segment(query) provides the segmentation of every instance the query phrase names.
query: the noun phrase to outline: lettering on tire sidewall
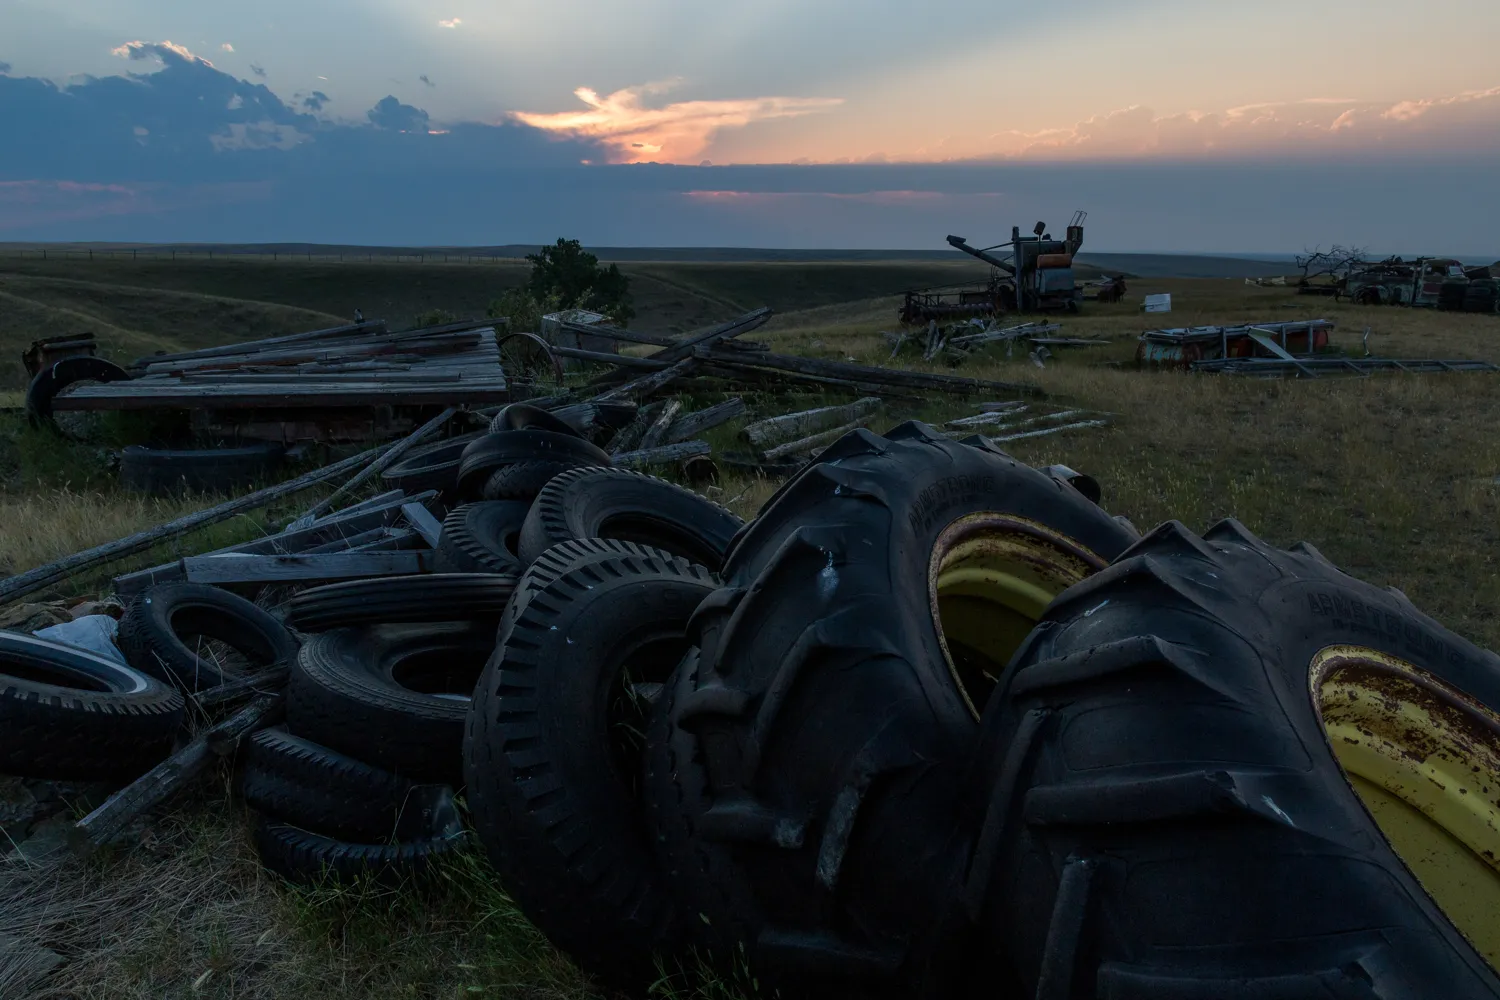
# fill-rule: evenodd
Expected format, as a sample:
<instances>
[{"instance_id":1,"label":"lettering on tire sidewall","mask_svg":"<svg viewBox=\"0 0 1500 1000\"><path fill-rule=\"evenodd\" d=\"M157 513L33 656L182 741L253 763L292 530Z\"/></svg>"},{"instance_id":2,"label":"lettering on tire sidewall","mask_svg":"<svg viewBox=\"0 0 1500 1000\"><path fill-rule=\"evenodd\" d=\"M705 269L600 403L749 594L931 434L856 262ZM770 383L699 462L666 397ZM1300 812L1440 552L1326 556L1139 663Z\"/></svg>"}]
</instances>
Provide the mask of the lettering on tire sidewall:
<instances>
[{"instance_id":1,"label":"lettering on tire sidewall","mask_svg":"<svg viewBox=\"0 0 1500 1000\"><path fill-rule=\"evenodd\" d=\"M945 526L953 519L947 513L956 506L973 509L982 497L1000 493L999 478L987 472L952 476L937 480L920 491L908 508L907 519L910 532L919 537L928 535L937 527Z\"/></svg>"},{"instance_id":2,"label":"lettering on tire sidewall","mask_svg":"<svg viewBox=\"0 0 1500 1000\"><path fill-rule=\"evenodd\" d=\"M1396 655L1435 666L1441 664L1458 670L1471 665L1472 657L1457 644L1437 634L1408 611L1336 588L1304 589L1299 597L1308 612L1312 625L1320 632L1332 631L1341 632Z\"/></svg>"}]
</instances>

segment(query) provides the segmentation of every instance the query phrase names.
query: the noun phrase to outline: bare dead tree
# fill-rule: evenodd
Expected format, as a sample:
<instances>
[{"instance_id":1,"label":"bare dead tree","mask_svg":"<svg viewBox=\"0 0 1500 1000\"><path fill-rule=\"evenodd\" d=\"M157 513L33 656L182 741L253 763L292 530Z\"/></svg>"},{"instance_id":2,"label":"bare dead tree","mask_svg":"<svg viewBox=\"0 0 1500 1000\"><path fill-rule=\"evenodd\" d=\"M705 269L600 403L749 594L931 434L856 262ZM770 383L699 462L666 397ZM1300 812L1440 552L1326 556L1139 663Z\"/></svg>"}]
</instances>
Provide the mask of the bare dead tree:
<instances>
[{"instance_id":1,"label":"bare dead tree","mask_svg":"<svg viewBox=\"0 0 1500 1000\"><path fill-rule=\"evenodd\" d=\"M1326 252L1316 247L1295 258L1296 265L1302 272L1301 284L1308 284L1312 279L1326 276L1336 282L1345 278L1355 269L1365 264L1368 248L1341 245L1335 244Z\"/></svg>"}]
</instances>

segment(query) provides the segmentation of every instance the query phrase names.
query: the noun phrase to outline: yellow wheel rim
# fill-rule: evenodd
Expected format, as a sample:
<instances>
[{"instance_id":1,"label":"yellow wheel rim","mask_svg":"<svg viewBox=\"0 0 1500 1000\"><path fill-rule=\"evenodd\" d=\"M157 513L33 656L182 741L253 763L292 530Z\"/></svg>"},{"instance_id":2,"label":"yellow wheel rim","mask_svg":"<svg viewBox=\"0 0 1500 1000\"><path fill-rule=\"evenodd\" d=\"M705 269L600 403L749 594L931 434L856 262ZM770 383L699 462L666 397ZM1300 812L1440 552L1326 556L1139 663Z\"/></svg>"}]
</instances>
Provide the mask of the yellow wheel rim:
<instances>
[{"instance_id":1,"label":"yellow wheel rim","mask_svg":"<svg viewBox=\"0 0 1500 1000\"><path fill-rule=\"evenodd\" d=\"M1038 621L1046 607L1060 592L1105 567L1106 561L1068 537L1030 519L989 512L969 515L952 522L936 540L929 566L929 593L933 620L950 673L968 708L976 718L1004 666Z\"/></svg>"},{"instance_id":2,"label":"yellow wheel rim","mask_svg":"<svg viewBox=\"0 0 1500 1000\"><path fill-rule=\"evenodd\" d=\"M1346 776L1391 846L1447 918L1492 965L1500 965L1500 770L1500 716L1420 668L1369 647L1329 646L1314 656L1310 669L1311 690L1327 739Z\"/></svg>"}]
</instances>

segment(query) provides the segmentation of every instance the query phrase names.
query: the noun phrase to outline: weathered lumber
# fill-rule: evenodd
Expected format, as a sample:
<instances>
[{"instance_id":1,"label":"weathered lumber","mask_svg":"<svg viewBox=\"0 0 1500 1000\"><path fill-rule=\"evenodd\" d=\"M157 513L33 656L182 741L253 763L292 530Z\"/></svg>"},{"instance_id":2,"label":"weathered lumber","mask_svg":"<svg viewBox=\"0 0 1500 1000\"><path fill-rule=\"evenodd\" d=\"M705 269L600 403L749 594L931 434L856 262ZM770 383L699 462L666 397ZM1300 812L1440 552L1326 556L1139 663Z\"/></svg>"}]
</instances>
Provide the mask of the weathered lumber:
<instances>
[{"instance_id":1,"label":"weathered lumber","mask_svg":"<svg viewBox=\"0 0 1500 1000\"><path fill-rule=\"evenodd\" d=\"M555 345L550 345L550 350L558 356L613 366L619 368L630 368L646 370L660 370L668 367L669 363L646 358L592 351Z\"/></svg>"},{"instance_id":2,"label":"weathered lumber","mask_svg":"<svg viewBox=\"0 0 1500 1000\"><path fill-rule=\"evenodd\" d=\"M310 555L331 552L353 551L370 543L386 539L389 528L383 524L351 535L337 538L321 544L298 550L298 554ZM180 572L180 560L178 566Z\"/></svg>"},{"instance_id":3,"label":"weathered lumber","mask_svg":"<svg viewBox=\"0 0 1500 1000\"><path fill-rule=\"evenodd\" d=\"M848 404L816 408L769 418L746 425L740 435L758 449L764 449L785 441L810 434L834 424L846 423L880 408L881 400L875 397L865 397Z\"/></svg>"},{"instance_id":4,"label":"weathered lumber","mask_svg":"<svg viewBox=\"0 0 1500 1000\"><path fill-rule=\"evenodd\" d=\"M663 443L666 433L682 407L681 399L674 398L669 400L647 429L637 447L641 450L648 450L654 448Z\"/></svg>"},{"instance_id":5,"label":"weathered lumber","mask_svg":"<svg viewBox=\"0 0 1500 1000\"><path fill-rule=\"evenodd\" d=\"M278 499L335 477L369 460L377 451L372 449L328 466L304 474L293 479L182 517L167 523L72 555L0 581L0 606L34 592L68 575L93 566L145 550L158 543L178 536L196 528L224 521L246 511L260 508Z\"/></svg>"},{"instance_id":6,"label":"weathered lumber","mask_svg":"<svg viewBox=\"0 0 1500 1000\"><path fill-rule=\"evenodd\" d=\"M1103 419L1076 422L1059 426L1048 427L1037 430L989 438L996 442L1002 442L1042 436L1065 431L1104 426L1108 425L1110 421Z\"/></svg>"},{"instance_id":7,"label":"weathered lumber","mask_svg":"<svg viewBox=\"0 0 1500 1000\"><path fill-rule=\"evenodd\" d=\"M168 362L193 358L206 358L245 353L251 353L279 345L364 334L379 335L387 332L387 324L383 319L288 335L170 354L160 354L137 359L133 366L140 367L150 363Z\"/></svg>"},{"instance_id":8,"label":"weathered lumber","mask_svg":"<svg viewBox=\"0 0 1500 1000\"><path fill-rule=\"evenodd\" d=\"M350 492L356 487L382 472L414 446L431 436L444 426L457 412L455 407L449 406L430 420L390 447L374 461L326 497L321 500L293 522L292 526L303 527L308 526L317 518L331 509L338 498Z\"/></svg>"},{"instance_id":9,"label":"weathered lumber","mask_svg":"<svg viewBox=\"0 0 1500 1000\"><path fill-rule=\"evenodd\" d=\"M635 450L657 416L665 406L665 402L655 402L639 408L633 421L619 430L610 446L613 451L620 452Z\"/></svg>"},{"instance_id":10,"label":"weathered lumber","mask_svg":"<svg viewBox=\"0 0 1500 1000\"><path fill-rule=\"evenodd\" d=\"M483 378L465 378L456 383L386 383L375 380L344 383L292 378L280 383L183 385L164 382L139 385L140 379L126 382L77 384L53 400L55 411L164 409L171 408L212 410L420 405L489 405L509 400L509 384L497 365L493 374Z\"/></svg>"},{"instance_id":11,"label":"weathered lumber","mask_svg":"<svg viewBox=\"0 0 1500 1000\"><path fill-rule=\"evenodd\" d=\"M561 321L558 325L560 329L571 333L642 344L667 347L675 346L677 342L674 338L652 335L603 324L583 324L570 321Z\"/></svg>"},{"instance_id":12,"label":"weathered lumber","mask_svg":"<svg viewBox=\"0 0 1500 1000\"><path fill-rule=\"evenodd\" d=\"M109 796L101 805L75 824L69 832L69 845L76 854L85 855L110 841L146 811L181 790L206 771L214 759L232 754L246 734L274 723L283 706L283 696L278 693L259 697L226 719L206 730L140 778Z\"/></svg>"},{"instance_id":13,"label":"weathered lumber","mask_svg":"<svg viewBox=\"0 0 1500 1000\"><path fill-rule=\"evenodd\" d=\"M767 449L763 454L764 460L771 461L790 456L805 454L837 440L846 434L868 423L868 416L864 416L839 426Z\"/></svg>"},{"instance_id":14,"label":"weathered lumber","mask_svg":"<svg viewBox=\"0 0 1500 1000\"><path fill-rule=\"evenodd\" d=\"M701 363L696 357L687 357L674 363L662 370L653 372L591 397L589 401L598 402L632 398L642 399L664 388L677 379L693 372Z\"/></svg>"},{"instance_id":15,"label":"weathered lumber","mask_svg":"<svg viewBox=\"0 0 1500 1000\"><path fill-rule=\"evenodd\" d=\"M442 523L420 503L409 503L402 505L402 514L411 526L426 542L429 547L436 548L442 532Z\"/></svg>"},{"instance_id":16,"label":"weathered lumber","mask_svg":"<svg viewBox=\"0 0 1500 1000\"><path fill-rule=\"evenodd\" d=\"M184 577L190 582L216 584L261 582L270 583L334 580L368 577L418 574L427 571L427 560L420 551L304 553L284 555L211 555L182 557Z\"/></svg>"},{"instance_id":17,"label":"weathered lumber","mask_svg":"<svg viewBox=\"0 0 1500 1000\"><path fill-rule=\"evenodd\" d=\"M745 412L746 407L742 399L736 396L704 409L690 413L677 418L667 432L663 442L669 444L696 438L706 431L736 418Z\"/></svg>"},{"instance_id":18,"label":"weathered lumber","mask_svg":"<svg viewBox=\"0 0 1500 1000\"><path fill-rule=\"evenodd\" d=\"M271 695L284 688L289 678L290 670L288 666L283 665L262 670L235 680L226 682L189 696L199 709L217 708L260 695Z\"/></svg>"},{"instance_id":19,"label":"weathered lumber","mask_svg":"<svg viewBox=\"0 0 1500 1000\"><path fill-rule=\"evenodd\" d=\"M644 466L670 464L683 461L697 456L710 454L712 449L707 442L698 440L677 443L653 448L613 454L614 465L625 467L640 467Z\"/></svg>"},{"instance_id":20,"label":"weathered lumber","mask_svg":"<svg viewBox=\"0 0 1500 1000\"><path fill-rule=\"evenodd\" d=\"M1024 407L1025 405L1021 400L1012 400L1011 401L993 402L982 402L977 404L979 410L983 412L1002 412Z\"/></svg>"},{"instance_id":21,"label":"weathered lumber","mask_svg":"<svg viewBox=\"0 0 1500 1000\"><path fill-rule=\"evenodd\" d=\"M824 376L917 389L934 390L958 394L971 394L983 392L1008 392L1045 399L1045 393L1037 386L1025 383L1013 383L933 373L893 369L832 360L807 358L777 354L730 355L726 352L704 349L697 356L716 363L785 371L817 376Z\"/></svg>"},{"instance_id":22,"label":"weathered lumber","mask_svg":"<svg viewBox=\"0 0 1500 1000\"><path fill-rule=\"evenodd\" d=\"M994 410L967 417L947 421L944 426L948 428L969 428L1004 423L1027 411L1028 407L1024 405L1020 405L1003 410Z\"/></svg>"},{"instance_id":23,"label":"weathered lumber","mask_svg":"<svg viewBox=\"0 0 1500 1000\"><path fill-rule=\"evenodd\" d=\"M735 337L758 328L768 321L773 311L767 307L763 307L698 333L688 335L676 341L673 346L665 348L649 356L651 360L672 364L692 357L699 349L707 349L722 339ZM596 377L590 384L595 385L611 384L619 380L619 372L608 372Z\"/></svg>"}]
</instances>

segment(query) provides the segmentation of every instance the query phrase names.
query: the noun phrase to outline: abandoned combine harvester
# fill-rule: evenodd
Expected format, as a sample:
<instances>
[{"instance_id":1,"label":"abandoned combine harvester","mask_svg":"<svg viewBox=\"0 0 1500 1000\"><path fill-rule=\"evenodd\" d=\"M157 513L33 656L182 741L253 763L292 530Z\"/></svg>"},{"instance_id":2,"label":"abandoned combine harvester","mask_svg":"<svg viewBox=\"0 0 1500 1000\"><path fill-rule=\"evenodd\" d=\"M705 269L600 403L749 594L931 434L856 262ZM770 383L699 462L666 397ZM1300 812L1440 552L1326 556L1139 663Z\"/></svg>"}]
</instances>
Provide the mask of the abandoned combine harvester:
<instances>
[{"instance_id":1,"label":"abandoned combine harvester","mask_svg":"<svg viewBox=\"0 0 1500 1000\"><path fill-rule=\"evenodd\" d=\"M963 237L947 236L948 244L992 266L989 282L982 286L968 285L940 286L906 292L899 318L907 323L989 316L1009 312L1078 311L1083 296L1074 279L1073 260L1082 243L1085 212L1077 211L1070 222L1064 240L1053 240L1042 221L1037 223L1031 236L1022 236L1019 227L1013 227L1011 241L986 248L971 247ZM1009 260L990 253L1002 247L1010 247Z\"/></svg>"}]
</instances>

